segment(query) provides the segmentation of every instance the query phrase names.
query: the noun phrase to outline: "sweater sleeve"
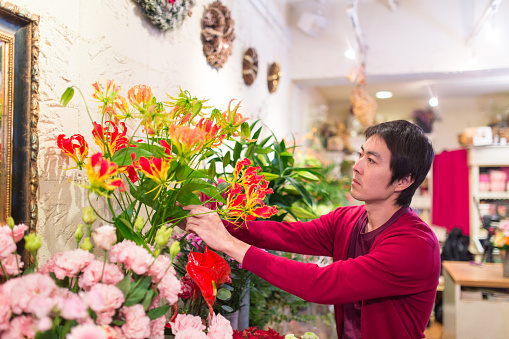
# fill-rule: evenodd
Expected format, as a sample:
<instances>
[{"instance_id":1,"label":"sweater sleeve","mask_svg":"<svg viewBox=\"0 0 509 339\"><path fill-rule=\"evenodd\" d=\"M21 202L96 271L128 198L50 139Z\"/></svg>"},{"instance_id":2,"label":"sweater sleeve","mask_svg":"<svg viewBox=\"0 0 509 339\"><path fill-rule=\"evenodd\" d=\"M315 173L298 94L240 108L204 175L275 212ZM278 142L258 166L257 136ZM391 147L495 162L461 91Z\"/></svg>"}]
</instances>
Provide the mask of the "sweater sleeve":
<instances>
[{"instance_id":1,"label":"sweater sleeve","mask_svg":"<svg viewBox=\"0 0 509 339\"><path fill-rule=\"evenodd\" d=\"M338 220L344 219L352 219L352 214L359 214L359 208L343 207L335 210L328 214L324 215L317 219L307 222L279 222L262 220L248 222L246 226L223 221L229 232L237 238L251 245L270 250L275 250L308 255L329 256L333 255L334 238L338 236L337 232L343 232L345 237L349 236L347 228L338 227Z\"/></svg>"},{"instance_id":2,"label":"sweater sleeve","mask_svg":"<svg viewBox=\"0 0 509 339\"><path fill-rule=\"evenodd\" d=\"M247 269L275 286L310 302L326 304L340 304L362 300L417 293L424 290L436 288L440 271L440 262L438 245L419 237L413 236L400 235L384 239L370 254L353 259L341 260L324 267L320 267L315 264L298 262L274 255L252 246L247 252L243 262L243 268Z\"/></svg>"}]
</instances>

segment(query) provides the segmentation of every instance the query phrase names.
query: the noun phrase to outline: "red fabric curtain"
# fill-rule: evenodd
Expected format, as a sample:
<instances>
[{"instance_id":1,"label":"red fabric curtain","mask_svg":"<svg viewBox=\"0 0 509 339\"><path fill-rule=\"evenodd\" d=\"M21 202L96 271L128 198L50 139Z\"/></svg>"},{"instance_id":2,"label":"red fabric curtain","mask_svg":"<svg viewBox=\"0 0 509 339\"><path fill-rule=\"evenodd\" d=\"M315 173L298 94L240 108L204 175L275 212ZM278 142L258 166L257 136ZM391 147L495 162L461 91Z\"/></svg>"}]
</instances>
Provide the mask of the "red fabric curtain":
<instances>
[{"instance_id":1,"label":"red fabric curtain","mask_svg":"<svg viewBox=\"0 0 509 339\"><path fill-rule=\"evenodd\" d=\"M467 157L467 150L465 149L450 151L445 151L435 156L433 164L433 177L432 222L433 225L445 227L449 233L455 227L459 227L462 231L464 235L469 235L469 187Z\"/></svg>"}]
</instances>

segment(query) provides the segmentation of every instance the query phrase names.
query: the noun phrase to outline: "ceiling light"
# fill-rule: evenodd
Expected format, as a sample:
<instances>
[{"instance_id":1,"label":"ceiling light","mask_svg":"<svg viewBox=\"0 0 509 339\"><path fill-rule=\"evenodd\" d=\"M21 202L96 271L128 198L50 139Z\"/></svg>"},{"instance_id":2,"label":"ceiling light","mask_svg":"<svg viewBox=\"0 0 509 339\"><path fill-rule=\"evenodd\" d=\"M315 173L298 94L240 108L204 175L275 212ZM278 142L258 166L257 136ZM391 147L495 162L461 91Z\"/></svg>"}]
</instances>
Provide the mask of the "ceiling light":
<instances>
[{"instance_id":1,"label":"ceiling light","mask_svg":"<svg viewBox=\"0 0 509 339\"><path fill-rule=\"evenodd\" d=\"M345 50L344 56L349 59L352 60L354 60L356 55L355 51L351 48L349 48L346 52Z\"/></svg>"},{"instance_id":2,"label":"ceiling light","mask_svg":"<svg viewBox=\"0 0 509 339\"><path fill-rule=\"evenodd\" d=\"M437 98L435 97L431 97L429 100L429 105L432 107L434 107L438 106L439 103Z\"/></svg>"},{"instance_id":3,"label":"ceiling light","mask_svg":"<svg viewBox=\"0 0 509 339\"><path fill-rule=\"evenodd\" d=\"M384 99L391 98L393 94L389 91L380 91L375 94L376 98L380 99Z\"/></svg>"}]
</instances>

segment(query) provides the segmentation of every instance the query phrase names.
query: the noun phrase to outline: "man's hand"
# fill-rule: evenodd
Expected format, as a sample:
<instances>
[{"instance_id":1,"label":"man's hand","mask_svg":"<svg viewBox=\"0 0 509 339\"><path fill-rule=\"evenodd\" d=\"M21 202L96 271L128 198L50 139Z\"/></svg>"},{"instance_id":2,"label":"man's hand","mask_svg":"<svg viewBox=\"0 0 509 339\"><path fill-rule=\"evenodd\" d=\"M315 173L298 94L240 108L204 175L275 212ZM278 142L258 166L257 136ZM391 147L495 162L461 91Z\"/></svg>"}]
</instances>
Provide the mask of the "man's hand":
<instances>
[{"instance_id":1,"label":"man's hand","mask_svg":"<svg viewBox=\"0 0 509 339\"><path fill-rule=\"evenodd\" d=\"M182 206L184 210L188 210L190 211L186 219L185 232L197 234L210 248L223 252L241 263L246 253L250 246L234 237L227 231L217 213L209 209L199 205Z\"/></svg>"}]
</instances>

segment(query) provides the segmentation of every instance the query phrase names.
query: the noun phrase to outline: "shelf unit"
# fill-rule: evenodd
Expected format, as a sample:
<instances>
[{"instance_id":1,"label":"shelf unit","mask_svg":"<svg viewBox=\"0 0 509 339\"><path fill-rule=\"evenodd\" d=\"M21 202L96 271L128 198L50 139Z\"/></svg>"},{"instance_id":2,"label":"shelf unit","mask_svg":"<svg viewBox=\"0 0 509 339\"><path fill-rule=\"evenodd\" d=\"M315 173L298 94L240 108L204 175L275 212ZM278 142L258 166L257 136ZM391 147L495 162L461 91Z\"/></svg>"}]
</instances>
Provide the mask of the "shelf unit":
<instances>
[{"instance_id":1,"label":"shelf unit","mask_svg":"<svg viewBox=\"0 0 509 339\"><path fill-rule=\"evenodd\" d=\"M486 200L509 200L509 192L483 192L479 191L479 177L480 169L484 167L509 167L509 146L490 145L488 146L482 146L470 147L468 151L469 185L471 198L470 203L470 215L469 219L470 223L470 252L475 255L483 254L483 250L480 239L487 239L487 232L482 226L481 219L477 205L479 203Z\"/></svg>"}]
</instances>

